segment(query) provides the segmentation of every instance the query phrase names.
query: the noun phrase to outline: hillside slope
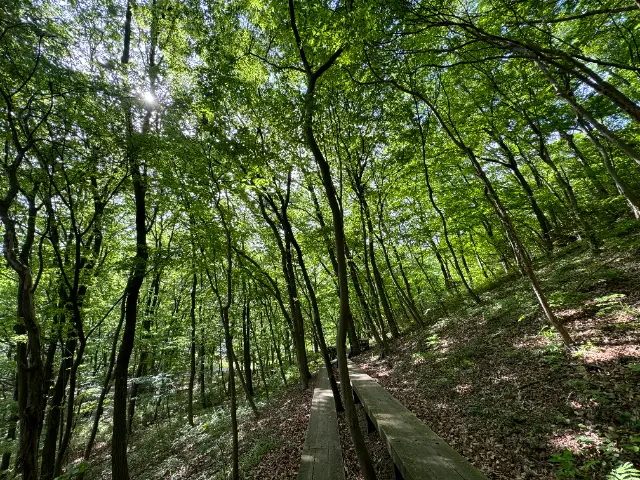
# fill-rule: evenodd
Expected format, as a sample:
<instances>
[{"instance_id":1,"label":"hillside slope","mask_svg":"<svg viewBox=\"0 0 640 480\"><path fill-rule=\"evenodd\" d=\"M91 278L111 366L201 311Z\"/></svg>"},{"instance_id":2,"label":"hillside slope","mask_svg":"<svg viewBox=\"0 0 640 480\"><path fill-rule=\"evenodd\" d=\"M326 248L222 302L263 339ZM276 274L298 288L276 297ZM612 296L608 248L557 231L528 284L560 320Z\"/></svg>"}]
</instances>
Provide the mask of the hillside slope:
<instances>
[{"instance_id":1,"label":"hillside slope","mask_svg":"<svg viewBox=\"0 0 640 480\"><path fill-rule=\"evenodd\" d=\"M373 353L356 361L428 425L492 478L603 478L621 462L631 462L640 468L640 309L640 243L635 235L611 240L602 254L596 257L578 245L570 246L539 270L555 310L581 347L573 353L565 352L558 336L544 324L530 289L524 279L509 279L483 294L482 306L464 306L437 317L429 329L412 332L395 342L387 358L379 361Z\"/></svg>"}]
</instances>

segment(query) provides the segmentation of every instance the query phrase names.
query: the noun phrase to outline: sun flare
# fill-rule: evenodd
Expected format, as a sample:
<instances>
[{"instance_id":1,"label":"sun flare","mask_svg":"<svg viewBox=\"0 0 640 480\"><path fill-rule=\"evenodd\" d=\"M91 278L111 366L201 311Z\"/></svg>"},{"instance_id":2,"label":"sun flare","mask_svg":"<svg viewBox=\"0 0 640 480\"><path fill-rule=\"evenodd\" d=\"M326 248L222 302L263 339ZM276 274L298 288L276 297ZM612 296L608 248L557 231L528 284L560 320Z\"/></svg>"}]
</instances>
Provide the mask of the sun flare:
<instances>
[{"instance_id":1,"label":"sun flare","mask_svg":"<svg viewBox=\"0 0 640 480\"><path fill-rule=\"evenodd\" d=\"M147 103L152 104L156 102L156 98L153 93L152 93L148 91L146 93L145 91L142 95L143 100Z\"/></svg>"}]
</instances>

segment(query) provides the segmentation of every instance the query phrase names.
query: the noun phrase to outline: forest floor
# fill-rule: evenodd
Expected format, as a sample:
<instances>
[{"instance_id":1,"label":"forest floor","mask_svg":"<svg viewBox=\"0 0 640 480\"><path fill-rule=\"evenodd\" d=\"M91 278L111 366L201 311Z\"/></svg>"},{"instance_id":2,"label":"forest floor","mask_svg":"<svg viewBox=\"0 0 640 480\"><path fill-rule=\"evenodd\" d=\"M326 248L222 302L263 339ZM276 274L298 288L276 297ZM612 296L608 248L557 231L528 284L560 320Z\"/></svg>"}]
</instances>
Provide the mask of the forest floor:
<instances>
[{"instance_id":1,"label":"forest floor","mask_svg":"<svg viewBox=\"0 0 640 480\"><path fill-rule=\"evenodd\" d=\"M408 408L491 479L603 478L616 467L628 462L640 467L640 237L634 234L610 239L597 257L581 244L570 245L539 266L538 272L555 312L581 347L572 353L565 350L558 335L546 325L527 281L518 277L503 279L483 292L481 306L465 302L445 313L435 312L432 327L409 332L391 343L389 355L381 361L374 350L354 359ZM293 478L295 471L280 476L271 472L269 467L292 461L289 453L280 449L281 457L275 451L261 459L259 472L269 473L254 478ZM374 432L367 439L380 479L390 478L388 457ZM339 415L347 479L361 478L344 421Z\"/></svg>"},{"instance_id":2,"label":"forest floor","mask_svg":"<svg viewBox=\"0 0 640 480\"><path fill-rule=\"evenodd\" d=\"M138 480L225 480L229 477L231 462L231 430L229 410L226 405L196 411L193 428L187 424L184 412L176 412L170 418L151 424L138 426L129 440L128 460L131 478ZM308 423L314 380L309 389L302 391L294 381L281 389L267 401L261 400L257 402L260 414L257 420L243 400L239 398L238 418L239 422L240 468L243 478L296 478ZM110 443L110 429L101 432L85 476L89 480L111 478ZM72 453L73 463L77 465L80 461L81 449L76 447Z\"/></svg>"},{"instance_id":3,"label":"forest floor","mask_svg":"<svg viewBox=\"0 0 640 480\"><path fill-rule=\"evenodd\" d=\"M353 359L432 429L492 479L604 478L615 467L629 461L640 469L640 235L632 234L608 240L601 254L595 256L581 244L573 244L557 252L552 259L540 263L538 272L555 312L581 346L574 352L565 351L558 335L545 324L527 281L519 277L503 278L481 292L482 304L477 306L462 298L449 303L447 312L430 312L430 328L408 331L391 343L387 357L381 360L374 349ZM229 410L222 406L198 412L195 428L187 426L183 415L141 429L131 438L129 460L132 479L226 479L230 462ZM256 420L244 404L240 410L241 470L245 479L295 479L309 419L312 388L302 391L293 383L266 402L260 401L260 418ZM375 431L366 437L380 480L391 478L391 463ZM338 415L348 480L359 480L361 476L343 417ZM85 478L109 478L108 443L97 443L95 456Z\"/></svg>"},{"instance_id":4,"label":"forest floor","mask_svg":"<svg viewBox=\"0 0 640 480\"><path fill-rule=\"evenodd\" d=\"M481 306L467 306L440 318L429 329L412 332L395 341L388 356L380 361L373 352L355 360L408 408L491 479L563 478L602 478L622 462L630 462L640 467L640 273L640 241L635 237L621 244L617 241L596 258L578 245L568 248L539 271L555 312L581 347L571 354L563 348L559 336L546 326L525 279L515 279L483 294Z\"/></svg>"}]
</instances>

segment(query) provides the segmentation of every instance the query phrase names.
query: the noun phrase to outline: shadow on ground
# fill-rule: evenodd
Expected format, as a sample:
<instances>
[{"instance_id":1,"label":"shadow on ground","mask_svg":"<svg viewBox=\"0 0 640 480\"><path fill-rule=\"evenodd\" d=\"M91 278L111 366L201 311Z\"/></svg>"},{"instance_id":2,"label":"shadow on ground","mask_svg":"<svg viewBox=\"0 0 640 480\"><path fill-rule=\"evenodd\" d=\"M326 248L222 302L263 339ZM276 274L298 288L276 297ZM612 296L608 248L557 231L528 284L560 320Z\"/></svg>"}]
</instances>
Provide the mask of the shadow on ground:
<instances>
[{"instance_id":1,"label":"shadow on ground","mask_svg":"<svg viewBox=\"0 0 640 480\"><path fill-rule=\"evenodd\" d=\"M539 272L555 311L581 346L577 352L567 353L554 331L545 325L528 284L522 279L513 279L483 294L481 306L464 306L448 316L439 318L429 329L413 332L397 341L385 360L377 360L374 354L361 357L356 361L414 413L491 478L509 479L530 478L603 478L617 465L629 461L640 467L640 305L640 258L637 251L638 238L611 241L604 253L595 258L577 245L563 252Z\"/></svg>"}]
</instances>

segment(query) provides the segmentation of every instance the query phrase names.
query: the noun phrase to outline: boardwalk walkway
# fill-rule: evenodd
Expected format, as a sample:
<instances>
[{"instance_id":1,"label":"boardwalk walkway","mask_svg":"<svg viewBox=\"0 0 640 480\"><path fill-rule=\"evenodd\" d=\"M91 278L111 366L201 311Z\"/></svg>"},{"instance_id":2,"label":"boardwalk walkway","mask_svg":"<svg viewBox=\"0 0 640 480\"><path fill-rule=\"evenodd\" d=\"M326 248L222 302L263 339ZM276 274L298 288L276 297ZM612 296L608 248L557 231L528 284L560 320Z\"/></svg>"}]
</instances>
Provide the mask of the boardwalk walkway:
<instances>
[{"instance_id":1,"label":"boardwalk walkway","mask_svg":"<svg viewBox=\"0 0 640 480\"><path fill-rule=\"evenodd\" d=\"M409 480L484 480L486 477L421 421L372 378L366 374L353 362L349 362L349 372L352 386L358 400L366 411L368 424L373 424L389 450L394 466L395 478Z\"/></svg>"},{"instance_id":2,"label":"boardwalk walkway","mask_svg":"<svg viewBox=\"0 0 640 480\"><path fill-rule=\"evenodd\" d=\"M320 368L313 396L310 419L301 459L298 480L341 480L345 479L338 424L332 392L325 368Z\"/></svg>"}]
</instances>

